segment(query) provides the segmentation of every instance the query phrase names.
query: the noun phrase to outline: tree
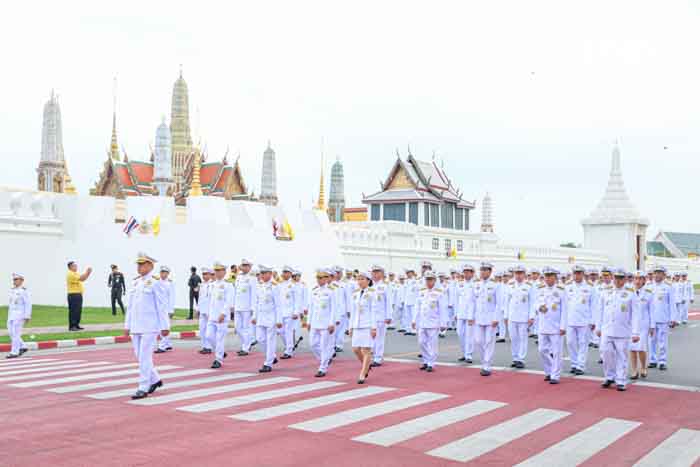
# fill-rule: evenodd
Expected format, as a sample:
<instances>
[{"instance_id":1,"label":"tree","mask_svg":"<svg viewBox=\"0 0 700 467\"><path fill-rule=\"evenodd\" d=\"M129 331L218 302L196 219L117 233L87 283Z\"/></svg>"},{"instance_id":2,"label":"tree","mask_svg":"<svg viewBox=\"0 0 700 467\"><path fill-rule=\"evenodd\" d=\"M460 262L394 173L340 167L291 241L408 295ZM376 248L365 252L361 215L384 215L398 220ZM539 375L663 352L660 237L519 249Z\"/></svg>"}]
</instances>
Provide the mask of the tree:
<instances>
[{"instance_id":1,"label":"tree","mask_svg":"<svg viewBox=\"0 0 700 467\"><path fill-rule=\"evenodd\" d=\"M560 247L569 248L577 248L581 247L572 242L568 242L566 243L560 244Z\"/></svg>"}]
</instances>

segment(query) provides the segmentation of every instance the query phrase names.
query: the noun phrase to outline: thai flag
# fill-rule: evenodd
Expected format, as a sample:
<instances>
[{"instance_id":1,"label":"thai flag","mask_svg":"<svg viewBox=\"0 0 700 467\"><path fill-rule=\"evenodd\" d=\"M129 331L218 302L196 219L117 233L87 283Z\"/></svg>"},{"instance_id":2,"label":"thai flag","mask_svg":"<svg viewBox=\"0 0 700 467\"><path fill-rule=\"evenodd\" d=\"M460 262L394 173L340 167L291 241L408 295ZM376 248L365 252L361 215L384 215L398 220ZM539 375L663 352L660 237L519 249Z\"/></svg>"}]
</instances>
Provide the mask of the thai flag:
<instances>
[{"instance_id":1,"label":"thai flag","mask_svg":"<svg viewBox=\"0 0 700 467\"><path fill-rule=\"evenodd\" d=\"M127 221L123 230L123 231L126 235L130 236L133 231L139 227L139 224L137 220L132 216L131 216L128 221Z\"/></svg>"}]
</instances>

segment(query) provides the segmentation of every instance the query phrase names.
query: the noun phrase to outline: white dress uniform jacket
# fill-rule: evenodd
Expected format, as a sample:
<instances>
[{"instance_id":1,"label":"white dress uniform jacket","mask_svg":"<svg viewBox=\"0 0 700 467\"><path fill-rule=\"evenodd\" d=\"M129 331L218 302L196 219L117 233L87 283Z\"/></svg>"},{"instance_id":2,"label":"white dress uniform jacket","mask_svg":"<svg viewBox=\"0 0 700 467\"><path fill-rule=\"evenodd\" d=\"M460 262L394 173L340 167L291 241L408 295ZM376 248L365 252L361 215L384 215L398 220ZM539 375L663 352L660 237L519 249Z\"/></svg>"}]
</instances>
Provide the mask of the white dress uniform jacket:
<instances>
[{"instance_id":1,"label":"white dress uniform jacket","mask_svg":"<svg viewBox=\"0 0 700 467\"><path fill-rule=\"evenodd\" d=\"M249 274L239 273L235 282L235 293L233 302L235 311L251 311L254 303L255 303L255 293L257 290L257 286L258 282L256 276Z\"/></svg>"},{"instance_id":2,"label":"white dress uniform jacket","mask_svg":"<svg viewBox=\"0 0 700 467\"><path fill-rule=\"evenodd\" d=\"M375 314L375 308L373 304L376 292L373 287L368 287L363 290L359 288L353 292L352 299L351 313L349 323L351 329L376 329L377 320Z\"/></svg>"},{"instance_id":3,"label":"white dress uniform jacket","mask_svg":"<svg viewBox=\"0 0 700 467\"><path fill-rule=\"evenodd\" d=\"M10 289L8 304L8 322L13 321L21 321L31 319L32 306L31 299L29 292L24 286L20 287L14 287Z\"/></svg>"},{"instance_id":4,"label":"white dress uniform jacket","mask_svg":"<svg viewBox=\"0 0 700 467\"><path fill-rule=\"evenodd\" d=\"M474 284L474 297L475 305L472 311L472 315L468 315L468 319L475 320L475 325L487 326L491 326L493 322L499 321L502 317L500 313L502 306L500 302L501 297L498 291L498 284L494 280L490 278L486 280L477 280Z\"/></svg>"},{"instance_id":5,"label":"white dress uniform jacket","mask_svg":"<svg viewBox=\"0 0 700 467\"><path fill-rule=\"evenodd\" d=\"M330 326L335 326L336 306L335 300L336 296L336 292L326 285L315 287L311 293L309 308L309 324L312 329L326 329Z\"/></svg>"},{"instance_id":6,"label":"white dress uniform jacket","mask_svg":"<svg viewBox=\"0 0 700 467\"><path fill-rule=\"evenodd\" d=\"M447 326L448 318L448 296L445 291L441 286L437 285L431 289L426 287L420 291L417 302L417 311L418 319L420 323L421 329L435 329Z\"/></svg>"},{"instance_id":7,"label":"white dress uniform jacket","mask_svg":"<svg viewBox=\"0 0 700 467\"><path fill-rule=\"evenodd\" d=\"M527 323L530 319L534 319L536 311L534 307L535 299L535 289L529 282L525 281L519 283L516 281L506 289L507 290L504 307L505 311L505 318L511 322L520 323Z\"/></svg>"},{"instance_id":8,"label":"white dress uniform jacket","mask_svg":"<svg viewBox=\"0 0 700 467\"><path fill-rule=\"evenodd\" d=\"M230 313L234 300L234 290L232 284L223 279L213 281L210 285L209 308L209 322L218 322L221 315L224 315L224 319L223 323L228 323L230 320Z\"/></svg>"},{"instance_id":9,"label":"white dress uniform jacket","mask_svg":"<svg viewBox=\"0 0 700 467\"><path fill-rule=\"evenodd\" d=\"M282 282L277 285L275 289L278 295L280 311L281 311L282 318L290 318L294 315L298 315L298 303L299 299L297 297L298 289L295 283L291 279ZM261 290L259 287L258 292Z\"/></svg>"},{"instance_id":10,"label":"white dress uniform jacket","mask_svg":"<svg viewBox=\"0 0 700 467\"><path fill-rule=\"evenodd\" d=\"M677 300L675 296L674 289L670 283L663 281L659 282L653 281L648 286L652 291L654 295L651 305L652 322L659 324L665 324L674 321L678 321L678 311L676 306Z\"/></svg>"},{"instance_id":11,"label":"white dress uniform jacket","mask_svg":"<svg viewBox=\"0 0 700 467\"><path fill-rule=\"evenodd\" d=\"M635 294L624 288L613 288L605 293L601 298L602 306L603 306L600 320L597 324L602 333L603 337L623 338L628 339L633 335L639 336L639 319L633 320L634 310L633 302Z\"/></svg>"},{"instance_id":12,"label":"white dress uniform jacket","mask_svg":"<svg viewBox=\"0 0 700 467\"><path fill-rule=\"evenodd\" d=\"M567 326L589 326L595 323L593 315L593 308L596 302L596 292L594 286L584 280L579 283L573 281L566 286L565 290L567 303Z\"/></svg>"},{"instance_id":13,"label":"white dress uniform jacket","mask_svg":"<svg viewBox=\"0 0 700 467\"><path fill-rule=\"evenodd\" d=\"M566 329L567 321L567 301L565 295L565 291L563 286L557 284L551 287L544 285L539 286L536 290L535 308L538 313L538 334L554 334L558 335Z\"/></svg>"},{"instance_id":14,"label":"white dress uniform jacket","mask_svg":"<svg viewBox=\"0 0 700 467\"><path fill-rule=\"evenodd\" d=\"M168 330L169 326L168 313L170 298L165 289L157 285L157 281L149 275L139 277L134 280L130 289L127 305L127 311L125 319L125 329L129 330L132 334L139 334L158 333L163 330Z\"/></svg>"},{"instance_id":15,"label":"white dress uniform jacket","mask_svg":"<svg viewBox=\"0 0 700 467\"><path fill-rule=\"evenodd\" d=\"M256 326L273 327L282 323L281 298L279 293L283 291L278 287L276 289L271 280L267 282L258 284L256 294L255 292L256 299L252 311L252 319L256 320Z\"/></svg>"}]
</instances>

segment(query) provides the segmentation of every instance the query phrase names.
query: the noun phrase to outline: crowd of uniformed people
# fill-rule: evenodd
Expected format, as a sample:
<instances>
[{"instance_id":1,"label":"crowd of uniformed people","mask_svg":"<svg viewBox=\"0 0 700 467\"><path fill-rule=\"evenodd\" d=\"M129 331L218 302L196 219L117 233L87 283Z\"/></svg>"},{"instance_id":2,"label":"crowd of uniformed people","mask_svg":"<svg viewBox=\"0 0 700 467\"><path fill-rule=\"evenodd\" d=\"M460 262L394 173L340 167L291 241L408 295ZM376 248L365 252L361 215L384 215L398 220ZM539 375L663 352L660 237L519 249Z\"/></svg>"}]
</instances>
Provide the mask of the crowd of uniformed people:
<instances>
[{"instance_id":1,"label":"crowd of uniformed people","mask_svg":"<svg viewBox=\"0 0 700 467\"><path fill-rule=\"evenodd\" d=\"M397 276L376 264L367 272L336 267L317 269L314 285L304 283L301 271L287 265L278 270L244 260L229 272L222 262L201 268L201 282L197 283L196 311L199 322L200 353L212 356L211 368L222 368L227 356L225 345L231 322L241 344L237 355L244 358L257 345L262 351L261 373L271 372L278 361L293 358L305 331L313 354L319 363L315 377L325 377L336 354L342 352L347 338L361 366L357 382L363 385L372 369L383 366L387 330L417 338L422 371L433 373L438 358L439 339L454 329L459 337L459 361L470 365L478 353L481 376L490 376L496 343L510 342L513 369L525 369L529 338L535 339L547 383L558 384L563 370L564 343L570 359L570 374L581 375L586 372L589 347L598 348L604 374L603 388L613 386L624 392L630 379L646 378L648 368L667 369L669 329L688 321L688 309L694 298L693 287L685 272L669 275L663 266L633 273L617 268L586 269L577 265L565 272L547 266L541 270L517 265L498 272L489 261L435 273L429 260L422 263L419 270L407 269ZM141 252L136 260L138 275L127 289L126 333L130 333L140 369L139 386L132 398L144 398L164 385L153 364L153 354L173 350L169 338L170 321L175 311L175 289L168 266L161 266L154 276L156 260ZM21 338L22 326L31 316L31 300L22 275L14 273L7 319L13 346L8 358L15 358L26 351ZM279 338L284 349L278 357L277 348Z\"/></svg>"}]
</instances>

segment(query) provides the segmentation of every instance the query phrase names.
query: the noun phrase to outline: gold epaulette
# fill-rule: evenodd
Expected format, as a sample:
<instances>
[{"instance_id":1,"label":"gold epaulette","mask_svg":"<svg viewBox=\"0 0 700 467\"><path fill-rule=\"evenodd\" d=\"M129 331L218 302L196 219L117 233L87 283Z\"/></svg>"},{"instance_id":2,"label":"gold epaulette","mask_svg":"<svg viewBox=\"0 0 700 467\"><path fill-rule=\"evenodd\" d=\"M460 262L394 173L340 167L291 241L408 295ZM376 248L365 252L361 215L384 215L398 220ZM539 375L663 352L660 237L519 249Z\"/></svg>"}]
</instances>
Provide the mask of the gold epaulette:
<instances>
[{"instance_id":1,"label":"gold epaulette","mask_svg":"<svg viewBox=\"0 0 700 467\"><path fill-rule=\"evenodd\" d=\"M565 289L563 285L557 284L556 287L561 290L564 290Z\"/></svg>"},{"instance_id":2,"label":"gold epaulette","mask_svg":"<svg viewBox=\"0 0 700 467\"><path fill-rule=\"evenodd\" d=\"M541 283L537 285L537 288L544 288L545 286L546 285Z\"/></svg>"}]
</instances>

